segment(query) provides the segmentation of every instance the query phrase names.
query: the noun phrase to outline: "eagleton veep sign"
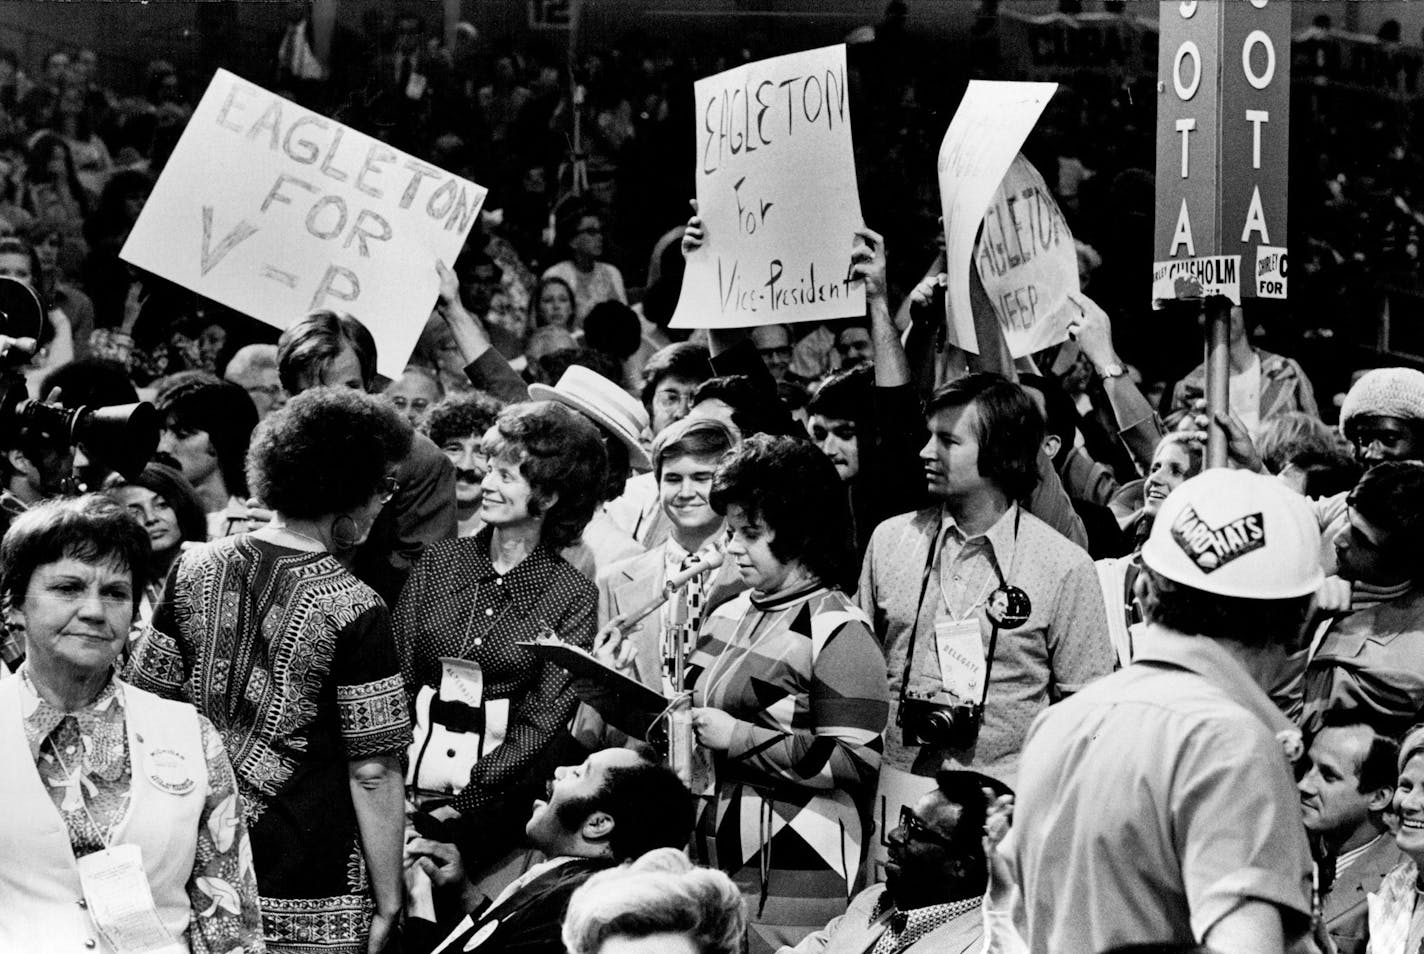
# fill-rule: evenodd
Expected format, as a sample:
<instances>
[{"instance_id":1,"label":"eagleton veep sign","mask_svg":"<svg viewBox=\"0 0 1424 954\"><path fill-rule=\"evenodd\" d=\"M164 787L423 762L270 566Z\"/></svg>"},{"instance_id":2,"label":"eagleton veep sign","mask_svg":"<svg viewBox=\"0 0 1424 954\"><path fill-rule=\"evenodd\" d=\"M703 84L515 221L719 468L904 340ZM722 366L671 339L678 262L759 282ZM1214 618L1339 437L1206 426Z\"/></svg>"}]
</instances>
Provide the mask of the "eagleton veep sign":
<instances>
[{"instance_id":1,"label":"eagleton veep sign","mask_svg":"<svg viewBox=\"0 0 1424 954\"><path fill-rule=\"evenodd\" d=\"M1287 289L1287 248L1288 121L1290 82L1290 4L1284 0L1165 0L1160 5L1160 25L1154 254L1152 297L1155 301L1222 295L1239 304L1243 298L1285 298Z\"/></svg>"}]
</instances>

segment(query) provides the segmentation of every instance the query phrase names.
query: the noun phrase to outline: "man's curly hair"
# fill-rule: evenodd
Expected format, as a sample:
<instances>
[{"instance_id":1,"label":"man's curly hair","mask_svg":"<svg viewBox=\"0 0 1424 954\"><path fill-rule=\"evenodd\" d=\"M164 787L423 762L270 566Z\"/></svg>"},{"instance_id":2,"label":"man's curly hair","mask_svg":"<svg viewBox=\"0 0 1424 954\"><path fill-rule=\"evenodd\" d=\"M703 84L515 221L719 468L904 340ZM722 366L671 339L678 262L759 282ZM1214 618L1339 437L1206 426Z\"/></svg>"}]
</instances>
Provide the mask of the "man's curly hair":
<instances>
[{"instance_id":1,"label":"man's curly hair","mask_svg":"<svg viewBox=\"0 0 1424 954\"><path fill-rule=\"evenodd\" d=\"M540 542L556 551L576 543L602 499L607 478L608 458L597 428L584 417L555 401L533 401L510 405L498 416L495 429L481 445L493 464L506 460L515 463L533 491L529 506L531 513L545 515Z\"/></svg>"},{"instance_id":2,"label":"man's curly hair","mask_svg":"<svg viewBox=\"0 0 1424 954\"><path fill-rule=\"evenodd\" d=\"M449 396L431 408L421 426L425 433L436 446L442 446L448 441L470 437L481 438L493 424L504 406L502 402L482 392L477 391Z\"/></svg>"},{"instance_id":3,"label":"man's curly hair","mask_svg":"<svg viewBox=\"0 0 1424 954\"><path fill-rule=\"evenodd\" d=\"M259 424L253 435L246 462L248 482L260 502L286 516L307 519L346 512L367 503L382 487L390 467L409 453L414 431L399 411L381 398L346 388L319 387L304 391Z\"/></svg>"}]
</instances>

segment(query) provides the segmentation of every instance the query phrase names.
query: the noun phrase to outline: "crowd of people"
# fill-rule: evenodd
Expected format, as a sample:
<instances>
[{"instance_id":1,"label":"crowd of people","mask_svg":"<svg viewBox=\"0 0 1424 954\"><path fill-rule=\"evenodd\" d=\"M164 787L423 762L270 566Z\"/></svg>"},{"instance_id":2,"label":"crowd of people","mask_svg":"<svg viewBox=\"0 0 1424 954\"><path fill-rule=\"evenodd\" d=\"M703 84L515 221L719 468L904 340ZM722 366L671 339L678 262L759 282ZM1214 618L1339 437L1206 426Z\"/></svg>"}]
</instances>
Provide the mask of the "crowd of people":
<instances>
[{"instance_id":1,"label":"crowd of people","mask_svg":"<svg viewBox=\"0 0 1424 954\"><path fill-rule=\"evenodd\" d=\"M1272 313L1218 301L1230 324L1228 408L1205 407L1205 367L1177 367L1146 346L1125 249L1104 224L1118 212L1131 232L1143 182L1131 173L1140 129L1099 152L1096 188L1068 130L1126 107L1060 96L1026 150L1045 171L1083 242L1068 341L1016 362L946 354L932 196L869 186L871 227L847 236L864 317L689 334L667 328L684 265L710 238L680 176L648 159L675 138L692 76L729 64L587 56L574 97L549 51L493 51L463 26L448 45L403 13L367 49L298 5L281 37L270 85L492 188L488 207L456 262L429 262L441 288L409 366L393 381L378 375L376 341L360 320L333 310L294 316L281 333L125 265L117 254L187 114L183 78L159 62L144 93L122 98L103 86L93 51L57 49L30 78L0 54L0 278L41 302L41 334L0 337L8 393L0 426L0 805L0 951L654 952L1183 951L1413 954L1424 941L1419 866L1424 859L1424 371L1387 365L1323 383ZM932 142L899 3L852 61L855 96L892 103L874 117L896 157L857 155L862 166L913 160ZM154 405L157 445L139 460L15 410L23 397L73 409ZM561 171L559 131L583 108L590 153ZM1230 467L1205 466L1212 429L1226 435Z\"/></svg>"}]
</instances>

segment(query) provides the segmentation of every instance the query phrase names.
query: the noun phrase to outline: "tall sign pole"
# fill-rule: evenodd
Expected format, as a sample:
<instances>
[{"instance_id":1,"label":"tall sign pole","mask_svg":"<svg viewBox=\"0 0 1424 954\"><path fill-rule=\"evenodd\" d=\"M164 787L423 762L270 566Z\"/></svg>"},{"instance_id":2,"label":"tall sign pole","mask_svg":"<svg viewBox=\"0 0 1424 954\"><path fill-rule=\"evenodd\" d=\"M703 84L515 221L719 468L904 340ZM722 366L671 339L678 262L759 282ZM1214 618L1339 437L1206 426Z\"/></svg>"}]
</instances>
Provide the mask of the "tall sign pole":
<instances>
[{"instance_id":1,"label":"tall sign pole","mask_svg":"<svg viewBox=\"0 0 1424 954\"><path fill-rule=\"evenodd\" d=\"M1160 23L1153 301L1182 300L1200 303L1206 317L1208 416L1229 411L1228 364L1231 309L1248 298L1287 298L1287 207L1290 65L1290 3L1281 0L1161 0ZM1207 466L1226 465L1225 432L1213 424L1209 429Z\"/></svg>"}]
</instances>

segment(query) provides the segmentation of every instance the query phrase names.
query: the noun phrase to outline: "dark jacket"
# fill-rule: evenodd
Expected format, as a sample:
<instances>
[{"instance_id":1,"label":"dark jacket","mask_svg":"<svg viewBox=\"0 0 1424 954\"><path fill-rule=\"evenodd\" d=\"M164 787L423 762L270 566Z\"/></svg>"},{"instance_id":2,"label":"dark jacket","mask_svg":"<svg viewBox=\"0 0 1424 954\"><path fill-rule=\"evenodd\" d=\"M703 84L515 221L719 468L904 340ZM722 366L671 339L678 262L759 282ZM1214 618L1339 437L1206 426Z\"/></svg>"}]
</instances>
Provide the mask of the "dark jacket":
<instances>
[{"instance_id":1,"label":"dark jacket","mask_svg":"<svg viewBox=\"0 0 1424 954\"><path fill-rule=\"evenodd\" d=\"M464 919L445 943L436 948L436 954L472 951L481 954L566 954L561 935L562 925L571 895L594 874L611 866L609 859L572 859L543 872L517 890L508 898Z\"/></svg>"}]
</instances>

